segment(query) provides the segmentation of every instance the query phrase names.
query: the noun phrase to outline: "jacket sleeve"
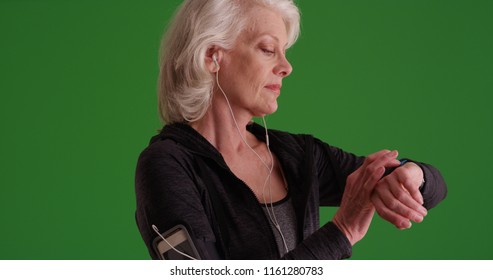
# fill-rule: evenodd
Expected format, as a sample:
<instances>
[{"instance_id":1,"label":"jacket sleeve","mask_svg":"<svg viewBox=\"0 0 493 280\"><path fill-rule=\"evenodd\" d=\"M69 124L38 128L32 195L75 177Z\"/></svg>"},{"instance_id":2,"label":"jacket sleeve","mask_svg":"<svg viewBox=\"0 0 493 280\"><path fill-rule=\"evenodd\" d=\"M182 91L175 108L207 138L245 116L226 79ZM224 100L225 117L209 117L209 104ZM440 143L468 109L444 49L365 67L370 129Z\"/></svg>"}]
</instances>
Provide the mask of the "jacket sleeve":
<instances>
[{"instance_id":1,"label":"jacket sleeve","mask_svg":"<svg viewBox=\"0 0 493 280\"><path fill-rule=\"evenodd\" d=\"M320 206L339 206L341 202L345 187L347 177L361 166L365 158L345 151L339 148L327 144L314 137L314 161L320 196Z\"/></svg>"},{"instance_id":2,"label":"jacket sleeve","mask_svg":"<svg viewBox=\"0 0 493 280\"><path fill-rule=\"evenodd\" d=\"M317 139L314 139L314 164L319 185L320 205L325 206L339 206L343 195L347 177L361 166L366 157L357 156L351 153L346 152L341 149L331 146ZM304 250L310 252L314 250L320 251L323 250L326 252L315 252L323 255L339 259L351 257L352 247L346 237L332 222L328 222L301 244ZM422 168L424 175L425 183L421 190L424 200L424 206L429 209L437 205L440 201L444 199L447 193L447 189L443 178L438 170L434 167L426 163L414 162ZM307 246L303 246L303 243L307 243ZM388 170L389 174L393 170ZM318 244L319 246L312 246Z\"/></svg>"},{"instance_id":3,"label":"jacket sleeve","mask_svg":"<svg viewBox=\"0 0 493 280\"><path fill-rule=\"evenodd\" d=\"M355 155L338 148L329 145L315 138L314 150L315 154L315 162L318 172L318 177L320 184L320 204L323 206L339 206L341 201L345 186L347 177L362 165L365 157ZM445 182L438 169L429 164L415 161L411 159L405 159L416 163L423 171L425 183L421 189L424 201L424 206L429 209L434 207L447 196L447 188ZM387 174L391 173L393 170L388 170Z\"/></svg>"},{"instance_id":4,"label":"jacket sleeve","mask_svg":"<svg viewBox=\"0 0 493 280\"><path fill-rule=\"evenodd\" d=\"M160 149L155 149L151 146L142 152L137 163L135 182L136 200L136 219L139 230L152 258L157 259L157 255L153 248L153 241L158 235L152 230L152 225L156 225L162 233L177 225L182 225L187 228L201 258L208 259L216 259L220 258L215 245L215 238L201 200L205 194L196 186L196 182L193 176L188 170L186 161L181 160L179 155L174 154L176 150L167 152Z\"/></svg>"},{"instance_id":5,"label":"jacket sleeve","mask_svg":"<svg viewBox=\"0 0 493 280\"><path fill-rule=\"evenodd\" d=\"M294 260L292 259L309 260L315 259L334 260L345 259L351 257L352 253L352 247L349 241L334 223L329 222L305 239L292 250L282 257L283 259Z\"/></svg>"}]
</instances>

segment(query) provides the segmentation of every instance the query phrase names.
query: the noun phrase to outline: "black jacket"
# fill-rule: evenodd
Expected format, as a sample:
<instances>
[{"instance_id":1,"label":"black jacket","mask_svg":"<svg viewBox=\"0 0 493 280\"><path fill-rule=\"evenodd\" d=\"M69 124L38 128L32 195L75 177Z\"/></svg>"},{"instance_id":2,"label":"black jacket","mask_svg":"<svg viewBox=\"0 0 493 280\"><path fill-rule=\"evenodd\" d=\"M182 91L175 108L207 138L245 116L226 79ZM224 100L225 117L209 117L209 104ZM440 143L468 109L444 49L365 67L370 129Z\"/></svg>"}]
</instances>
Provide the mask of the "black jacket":
<instances>
[{"instance_id":1,"label":"black jacket","mask_svg":"<svg viewBox=\"0 0 493 280\"><path fill-rule=\"evenodd\" d=\"M136 218L139 229L152 257L158 258L152 248L152 242L157 235L153 231L150 225L155 224L162 232L178 224L187 227L200 255L204 259L279 259L275 238L268 220L255 196L245 183L235 176L226 164L220 153L204 138L190 126L183 124L166 125L158 136L152 137L150 145L141 153L138 161L135 181L137 202ZM359 157L328 145L309 135L296 135L269 129L270 148L280 162L294 206L298 228L298 240L302 240L299 245L282 258L289 259L340 259L350 257L352 248L348 240L331 221L319 228L319 206L338 206L341 200L347 176L357 169L364 161L364 157ZM438 170L429 165L416 162L424 171L426 183L422 190L426 208L432 208L446 196L446 186ZM247 127L259 140L265 141L265 129L255 123Z\"/></svg>"}]
</instances>

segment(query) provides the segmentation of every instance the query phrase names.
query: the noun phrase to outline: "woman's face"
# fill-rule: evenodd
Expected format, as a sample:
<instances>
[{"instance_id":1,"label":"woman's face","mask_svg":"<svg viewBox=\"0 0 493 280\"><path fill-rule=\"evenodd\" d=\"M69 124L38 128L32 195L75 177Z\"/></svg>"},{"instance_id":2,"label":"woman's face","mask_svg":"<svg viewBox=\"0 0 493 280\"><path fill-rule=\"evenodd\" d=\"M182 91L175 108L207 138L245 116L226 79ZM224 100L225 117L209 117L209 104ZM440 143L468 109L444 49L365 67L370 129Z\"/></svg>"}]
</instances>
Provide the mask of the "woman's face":
<instances>
[{"instance_id":1,"label":"woman's face","mask_svg":"<svg viewBox=\"0 0 493 280\"><path fill-rule=\"evenodd\" d=\"M225 52L220 61L219 81L235 112L248 114L254 116L261 116L275 112L278 106L277 99L280 94L282 83L282 79L291 73L292 68L285 56L287 41L287 33L285 24L281 16L267 8L258 8L252 14L250 24L247 29L240 34L233 48Z\"/></svg>"}]
</instances>

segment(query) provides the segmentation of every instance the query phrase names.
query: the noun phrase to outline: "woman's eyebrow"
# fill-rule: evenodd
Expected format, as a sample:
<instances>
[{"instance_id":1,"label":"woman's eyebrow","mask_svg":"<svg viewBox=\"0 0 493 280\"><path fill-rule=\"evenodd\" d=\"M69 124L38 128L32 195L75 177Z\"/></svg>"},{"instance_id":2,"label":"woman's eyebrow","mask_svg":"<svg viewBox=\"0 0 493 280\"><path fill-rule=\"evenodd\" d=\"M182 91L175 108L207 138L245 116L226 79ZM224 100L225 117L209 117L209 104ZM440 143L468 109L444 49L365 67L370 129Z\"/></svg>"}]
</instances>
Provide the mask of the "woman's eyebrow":
<instances>
[{"instance_id":1,"label":"woman's eyebrow","mask_svg":"<svg viewBox=\"0 0 493 280\"><path fill-rule=\"evenodd\" d=\"M280 43L280 39L276 36L271 34L272 33L264 32L266 33L262 33L257 36L257 38L268 37L272 38L274 40L279 44ZM286 41L286 45L285 43L284 47L285 49L288 44Z\"/></svg>"},{"instance_id":2,"label":"woman's eyebrow","mask_svg":"<svg viewBox=\"0 0 493 280\"><path fill-rule=\"evenodd\" d=\"M279 42L279 38L276 36L266 32L267 33L262 33L258 35L258 38L265 37L269 37L273 39L278 42Z\"/></svg>"}]
</instances>

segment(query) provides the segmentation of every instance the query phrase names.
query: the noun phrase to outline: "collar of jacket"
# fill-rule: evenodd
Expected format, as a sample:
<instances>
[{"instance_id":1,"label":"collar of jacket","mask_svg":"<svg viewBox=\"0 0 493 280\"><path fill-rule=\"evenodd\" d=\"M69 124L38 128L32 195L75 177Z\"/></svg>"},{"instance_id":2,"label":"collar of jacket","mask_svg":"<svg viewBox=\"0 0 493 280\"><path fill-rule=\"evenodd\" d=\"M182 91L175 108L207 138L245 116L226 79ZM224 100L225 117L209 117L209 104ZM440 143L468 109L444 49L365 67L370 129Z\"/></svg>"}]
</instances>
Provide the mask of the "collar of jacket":
<instances>
[{"instance_id":1,"label":"collar of jacket","mask_svg":"<svg viewBox=\"0 0 493 280\"><path fill-rule=\"evenodd\" d=\"M151 144L160 140L169 139L181 144L191 152L202 156L211 158L223 167L228 168L222 156L216 148L206 139L199 133L189 125L182 123L173 123L175 124L165 125L159 134L153 137L150 142ZM270 148L276 155L281 162L296 160L293 156L300 152L300 147L290 145L286 146L285 139L281 139L279 133L288 135L289 134L268 129L269 135ZM256 136L261 141L265 142L265 128L258 124L253 122L247 126L247 130ZM276 149L278 145L282 145L284 149L280 150Z\"/></svg>"}]
</instances>

